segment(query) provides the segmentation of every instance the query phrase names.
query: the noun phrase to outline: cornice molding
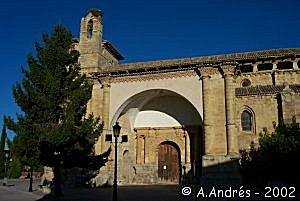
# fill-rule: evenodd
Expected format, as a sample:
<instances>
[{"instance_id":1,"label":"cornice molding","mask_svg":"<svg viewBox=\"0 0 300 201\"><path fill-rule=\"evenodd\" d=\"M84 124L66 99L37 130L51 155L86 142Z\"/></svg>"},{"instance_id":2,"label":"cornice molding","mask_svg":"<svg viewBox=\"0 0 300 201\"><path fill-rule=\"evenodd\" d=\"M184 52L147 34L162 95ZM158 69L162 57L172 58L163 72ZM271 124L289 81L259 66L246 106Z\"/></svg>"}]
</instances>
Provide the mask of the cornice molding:
<instances>
[{"instance_id":1,"label":"cornice molding","mask_svg":"<svg viewBox=\"0 0 300 201\"><path fill-rule=\"evenodd\" d=\"M144 81L157 80L170 79L184 77L190 77L195 76L197 75L195 71L196 70L187 70L185 71L178 71L174 72L158 73L153 74L137 75L128 76L116 77L111 77L111 83L132 82L139 82Z\"/></svg>"}]
</instances>

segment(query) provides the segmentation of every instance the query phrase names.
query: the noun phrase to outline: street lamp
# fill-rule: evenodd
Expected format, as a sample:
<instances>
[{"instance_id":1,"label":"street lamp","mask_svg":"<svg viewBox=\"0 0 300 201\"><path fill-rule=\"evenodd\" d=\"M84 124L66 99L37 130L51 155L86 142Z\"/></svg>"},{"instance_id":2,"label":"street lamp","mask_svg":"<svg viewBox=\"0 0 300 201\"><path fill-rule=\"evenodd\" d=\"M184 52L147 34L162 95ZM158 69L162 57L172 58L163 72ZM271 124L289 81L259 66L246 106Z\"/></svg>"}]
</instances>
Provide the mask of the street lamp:
<instances>
[{"instance_id":1,"label":"street lamp","mask_svg":"<svg viewBox=\"0 0 300 201\"><path fill-rule=\"evenodd\" d=\"M9 149L7 148L4 149L5 157L5 162L4 163L5 169L3 182L3 186L7 186L8 181L7 178L7 169L8 161L9 153Z\"/></svg>"},{"instance_id":2,"label":"street lamp","mask_svg":"<svg viewBox=\"0 0 300 201\"><path fill-rule=\"evenodd\" d=\"M116 201L118 200L117 197L117 143L121 128L121 127L117 121L116 123L113 127L113 132L115 139L115 159L114 174L113 191L113 199L111 200Z\"/></svg>"}]
</instances>

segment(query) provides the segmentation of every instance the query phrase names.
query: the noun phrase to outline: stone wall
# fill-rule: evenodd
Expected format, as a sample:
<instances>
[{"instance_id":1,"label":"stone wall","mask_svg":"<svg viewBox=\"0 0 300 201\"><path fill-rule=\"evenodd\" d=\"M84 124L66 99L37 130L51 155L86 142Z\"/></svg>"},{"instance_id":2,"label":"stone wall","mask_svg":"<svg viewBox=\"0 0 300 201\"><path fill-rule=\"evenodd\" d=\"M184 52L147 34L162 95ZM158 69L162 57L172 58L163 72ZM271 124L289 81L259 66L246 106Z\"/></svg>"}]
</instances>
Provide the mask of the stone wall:
<instances>
[{"instance_id":1,"label":"stone wall","mask_svg":"<svg viewBox=\"0 0 300 201\"><path fill-rule=\"evenodd\" d=\"M262 85L272 85L272 74L269 70L269 72L258 72L252 73L254 72L248 73L243 73L242 75L238 76L237 75L236 81L237 87L242 87L242 84L245 79L246 79L250 80L251 84L251 86Z\"/></svg>"},{"instance_id":2,"label":"stone wall","mask_svg":"<svg viewBox=\"0 0 300 201\"><path fill-rule=\"evenodd\" d=\"M298 93L297 95L293 90L289 88L289 85L285 84L285 87L280 94L279 96L278 94L278 98L280 102L281 111L280 116L284 121L286 123L291 123L292 121L292 117L297 117L295 118L299 121L300 114L300 110L298 106L300 101L300 97Z\"/></svg>"},{"instance_id":3,"label":"stone wall","mask_svg":"<svg viewBox=\"0 0 300 201\"><path fill-rule=\"evenodd\" d=\"M278 113L277 106L278 108L276 95L262 96L255 95L257 96L249 96L236 98L236 107L237 105L236 114L236 119L238 132L239 144L239 149L249 148L249 146L252 141L256 143L258 142L259 133L263 131L263 128L267 128L269 131L273 131L273 121L278 123ZM244 110L250 111L253 119L253 128L249 131L243 131L241 124L241 115Z\"/></svg>"},{"instance_id":4,"label":"stone wall","mask_svg":"<svg viewBox=\"0 0 300 201\"><path fill-rule=\"evenodd\" d=\"M274 72L275 74L275 84L278 85L283 85L286 81L289 84L299 84L299 82L300 70L284 70L286 71L280 70L282 71L278 70Z\"/></svg>"},{"instance_id":5,"label":"stone wall","mask_svg":"<svg viewBox=\"0 0 300 201\"><path fill-rule=\"evenodd\" d=\"M102 46L102 50L100 62L100 66L106 66L113 65L118 63L118 61L107 49Z\"/></svg>"}]
</instances>

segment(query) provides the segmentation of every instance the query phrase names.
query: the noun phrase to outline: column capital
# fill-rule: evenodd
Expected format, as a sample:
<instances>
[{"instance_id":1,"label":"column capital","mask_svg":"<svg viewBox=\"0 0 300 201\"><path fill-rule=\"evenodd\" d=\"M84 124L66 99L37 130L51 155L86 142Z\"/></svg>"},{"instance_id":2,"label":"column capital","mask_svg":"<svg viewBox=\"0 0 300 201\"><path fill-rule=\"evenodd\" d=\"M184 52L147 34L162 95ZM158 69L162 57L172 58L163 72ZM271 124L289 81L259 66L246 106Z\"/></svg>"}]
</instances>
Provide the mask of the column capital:
<instances>
[{"instance_id":1,"label":"column capital","mask_svg":"<svg viewBox=\"0 0 300 201\"><path fill-rule=\"evenodd\" d=\"M236 62L224 62L220 64L220 70L223 76L231 76L235 75L235 74L237 70L238 63Z\"/></svg>"},{"instance_id":2,"label":"column capital","mask_svg":"<svg viewBox=\"0 0 300 201\"><path fill-rule=\"evenodd\" d=\"M102 88L110 87L111 85L111 78L109 77L101 77L103 78L98 78L99 83L101 84Z\"/></svg>"},{"instance_id":3,"label":"column capital","mask_svg":"<svg viewBox=\"0 0 300 201\"><path fill-rule=\"evenodd\" d=\"M111 74L108 74L104 76L102 76L96 73L92 73L91 75L90 73L90 78L94 80L94 84L96 79L100 84L102 88L109 87L110 87L111 81L112 83L112 79L110 75Z\"/></svg>"},{"instance_id":4,"label":"column capital","mask_svg":"<svg viewBox=\"0 0 300 201\"><path fill-rule=\"evenodd\" d=\"M200 79L210 78L212 76L210 75L217 74L218 74L218 69L213 67L212 65L205 65L207 66L202 66L198 68L198 70L200 74L199 77L200 75Z\"/></svg>"}]
</instances>

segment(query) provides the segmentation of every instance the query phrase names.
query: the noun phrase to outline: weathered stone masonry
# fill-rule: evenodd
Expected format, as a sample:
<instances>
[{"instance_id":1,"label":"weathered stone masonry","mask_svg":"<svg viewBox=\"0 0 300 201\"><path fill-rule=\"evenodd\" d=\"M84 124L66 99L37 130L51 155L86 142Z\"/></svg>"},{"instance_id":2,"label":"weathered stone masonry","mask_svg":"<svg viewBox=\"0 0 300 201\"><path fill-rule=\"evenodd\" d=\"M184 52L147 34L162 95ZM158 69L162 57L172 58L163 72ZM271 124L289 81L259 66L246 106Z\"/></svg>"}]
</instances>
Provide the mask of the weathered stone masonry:
<instances>
[{"instance_id":1,"label":"weathered stone masonry","mask_svg":"<svg viewBox=\"0 0 300 201\"><path fill-rule=\"evenodd\" d=\"M102 39L103 29L102 17L103 13L92 8L81 21L80 39L74 39L75 48L80 52L80 61L82 72L87 74L93 82L93 94L88 106L88 112L101 117L104 123L104 131L95 146L96 153L100 154L115 146L112 134L112 127L117 120L122 127L121 136L118 140L118 173L118 184L141 184L174 183L189 181L211 182L216 181L222 182L226 181L239 182L239 178L237 170L237 162L239 150L243 148L248 148L251 142L257 143L259 134L265 126L269 130L273 130L272 121L278 122L280 118L288 122L292 115L300 120L300 72L299 68L300 48L280 49L203 57L119 64L119 60L124 59L111 43ZM112 153L106 166L100 169L100 173L96 180L97 185L112 183L114 153Z\"/></svg>"}]
</instances>

